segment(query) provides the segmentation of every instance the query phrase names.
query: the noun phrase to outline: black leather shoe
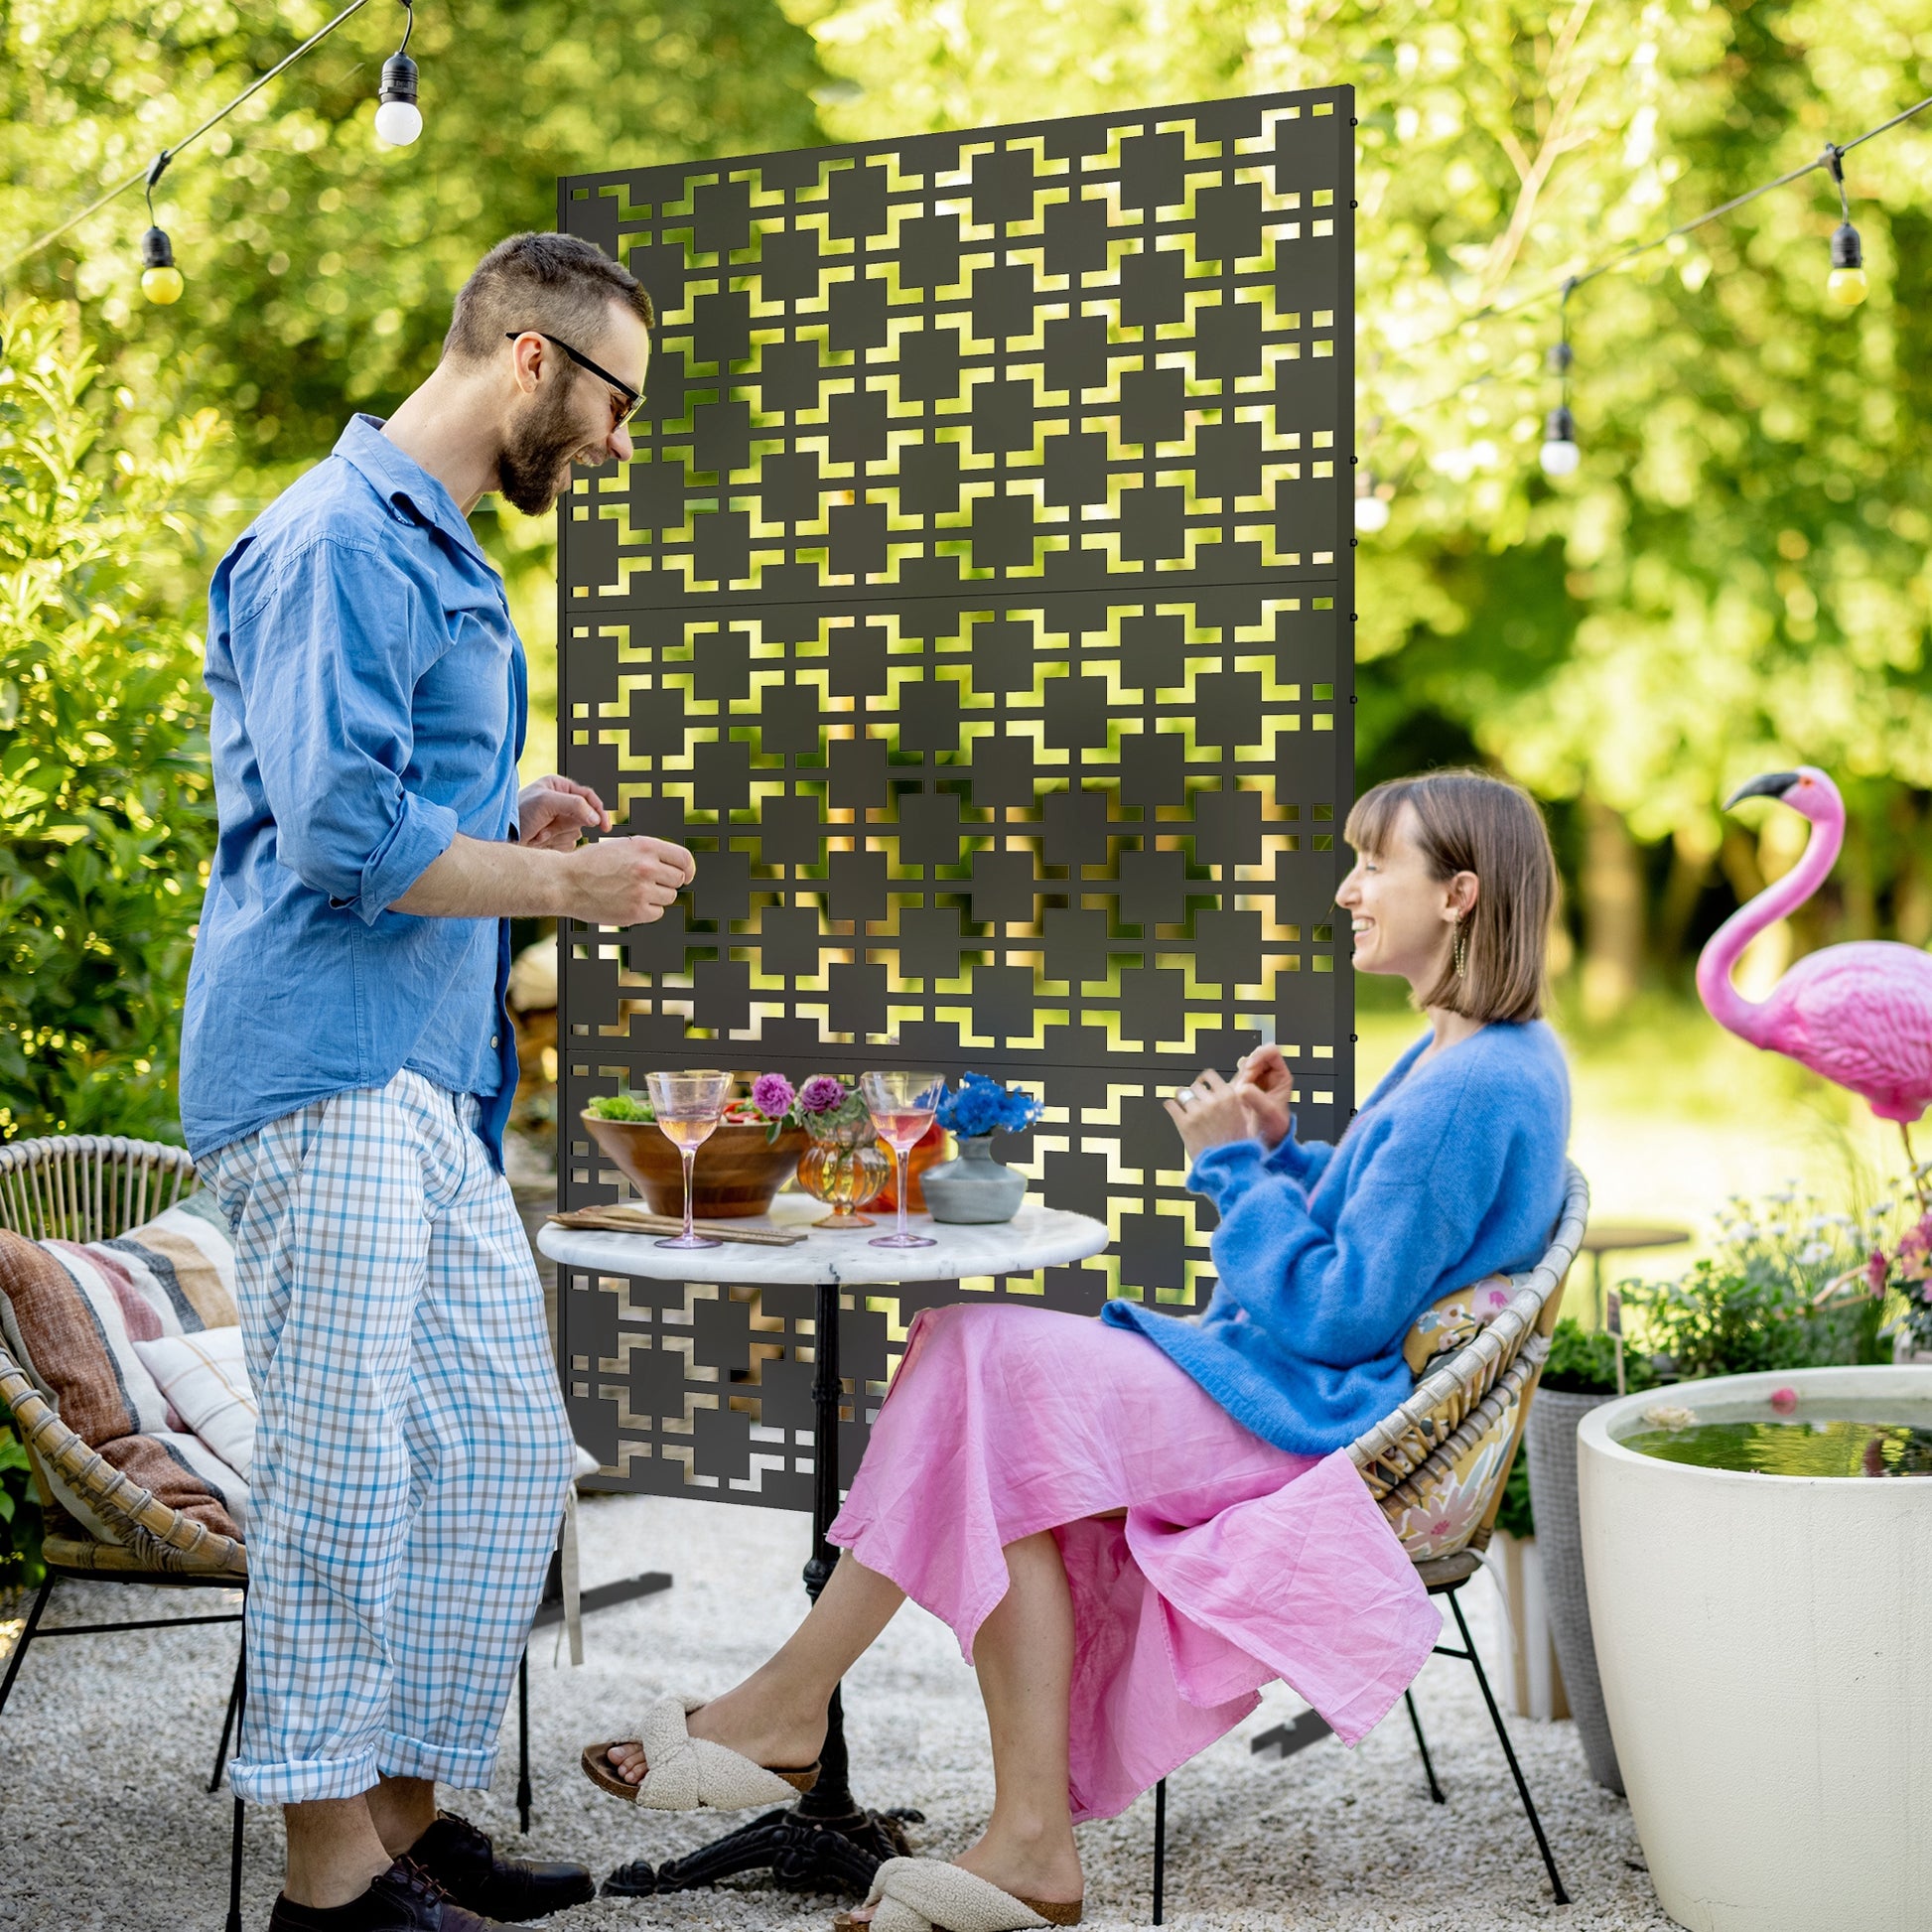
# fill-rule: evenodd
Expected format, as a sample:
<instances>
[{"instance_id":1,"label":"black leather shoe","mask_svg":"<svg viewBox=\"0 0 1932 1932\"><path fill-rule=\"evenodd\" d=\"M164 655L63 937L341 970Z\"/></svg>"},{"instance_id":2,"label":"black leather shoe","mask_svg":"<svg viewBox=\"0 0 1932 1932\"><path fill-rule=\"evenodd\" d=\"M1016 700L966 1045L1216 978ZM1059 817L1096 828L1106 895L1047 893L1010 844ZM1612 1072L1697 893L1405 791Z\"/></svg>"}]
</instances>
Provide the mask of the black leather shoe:
<instances>
[{"instance_id":1,"label":"black leather shoe","mask_svg":"<svg viewBox=\"0 0 1932 1932\"><path fill-rule=\"evenodd\" d=\"M278 1897L269 1922L269 1932L533 1932L533 1928L483 1917L454 1899L441 1883L410 1857L397 1859L359 1897L343 1906L324 1909L297 1905L283 1896Z\"/></svg>"},{"instance_id":2,"label":"black leather shoe","mask_svg":"<svg viewBox=\"0 0 1932 1932\"><path fill-rule=\"evenodd\" d=\"M428 1872L458 1903L474 1912L519 1919L540 1917L595 1898L597 1889L588 1867L568 1862L535 1862L499 1857L485 1834L462 1818L442 1811L409 1852L408 1858Z\"/></svg>"}]
</instances>

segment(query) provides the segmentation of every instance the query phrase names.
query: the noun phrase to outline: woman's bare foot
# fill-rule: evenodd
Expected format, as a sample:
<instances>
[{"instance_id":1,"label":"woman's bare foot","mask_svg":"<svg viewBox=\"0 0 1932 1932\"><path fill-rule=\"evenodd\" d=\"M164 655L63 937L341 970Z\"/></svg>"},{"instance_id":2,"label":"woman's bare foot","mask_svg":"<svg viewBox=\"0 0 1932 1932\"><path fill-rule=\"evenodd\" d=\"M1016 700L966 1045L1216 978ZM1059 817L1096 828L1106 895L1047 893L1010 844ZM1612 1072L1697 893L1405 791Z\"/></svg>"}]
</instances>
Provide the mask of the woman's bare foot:
<instances>
[{"instance_id":1,"label":"woman's bare foot","mask_svg":"<svg viewBox=\"0 0 1932 1932\"><path fill-rule=\"evenodd\" d=\"M688 1715L689 1734L724 1744L759 1764L782 1770L802 1769L816 1763L826 1732L826 1706L787 1708L777 1693L759 1687L756 1676ZM608 1754L613 1767L625 1782L637 1784L648 1770L640 1745L631 1742L614 1745Z\"/></svg>"},{"instance_id":2,"label":"woman's bare foot","mask_svg":"<svg viewBox=\"0 0 1932 1932\"><path fill-rule=\"evenodd\" d=\"M952 1862L1015 1896L1049 1903L1076 1903L1083 1897L1083 1875L1070 1828L1035 1834L989 1826L982 1838ZM876 1908L861 1906L840 1917L862 1925L870 1923Z\"/></svg>"}]
</instances>

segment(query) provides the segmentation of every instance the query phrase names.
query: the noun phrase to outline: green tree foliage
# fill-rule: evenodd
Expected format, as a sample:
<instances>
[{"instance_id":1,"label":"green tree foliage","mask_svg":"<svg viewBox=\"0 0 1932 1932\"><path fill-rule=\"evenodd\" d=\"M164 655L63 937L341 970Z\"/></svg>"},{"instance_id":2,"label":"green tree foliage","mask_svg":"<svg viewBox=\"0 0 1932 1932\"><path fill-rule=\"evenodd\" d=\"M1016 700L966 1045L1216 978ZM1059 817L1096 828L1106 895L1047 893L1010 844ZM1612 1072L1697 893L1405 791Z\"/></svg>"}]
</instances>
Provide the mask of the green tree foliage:
<instances>
[{"instance_id":1,"label":"green tree foliage","mask_svg":"<svg viewBox=\"0 0 1932 1932\"><path fill-rule=\"evenodd\" d=\"M0 1590L37 1585L44 1574L40 1558L42 1519L27 1454L10 1423L0 1420Z\"/></svg>"},{"instance_id":2,"label":"green tree foliage","mask_svg":"<svg viewBox=\"0 0 1932 1932\"><path fill-rule=\"evenodd\" d=\"M1804 937L1893 929L1916 942L1932 936L1921 828L1931 782L1932 336L1932 223L1924 214L1932 125L1907 126L1854 153L1845 164L1871 274L1871 301L1850 314L1827 303L1828 237L1840 210L1823 173L1584 288L1570 305L1583 469L1552 486L1535 462L1545 412L1558 398L1543 357L1556 330L1553 301L1473 322L1798 164L1932 91L1932 2L1900 0L1838 9L1806 0L1660 0L1630 8L1588 0L837 0L811 17L826 64L865 91L827 116L838 134L870 134L1345 79L1359 89L1359 450L1392 496L1390 525L1361 546L1361 767L1368 776L1470 751L1499 760L1556 803L1579 801L1573 859L1588 899L1652 886L1651 945L1670 953L1789 858L1788 841L1761 852L1716 809L1731 781L1804 759L1832 768L1850 792L1856 825L1840 878Z\"/></svg>"},{"instance_id":3,"label":"green tree foliage","mask_svg":"<svg viewBox=\"0 0 1932 1932\"><path fill-rule=\"evenodd\" d=\"M807 143L819 137L810 88L822 79L809 39L765 0L667 0L641 7L615 0L503 0L483 8L425 0L410 48L420 67L425 132L407 149L381 148L371 132L380 65L401 36L402 9L377 0L175 164L156 189L155 211L171 234L189 287L179 306L157 310L138 295L138 239L147 220L137 189L21 271L31 289L78 297L116 379L195 407L212 403L236 423L230 488L248 508L331 448L349 410L387 411L433 367L456 291L482 253L508 232L555 227L558 175ZM7 108L0 134L0 232L28 236L128 172L234 94L339 10L323 0L285 0L239 13L224 0L170 0L133 12L104 0L0 0L0 81Z\"/></svg>"},{"instance_id":4,"label":"green tree foliage","mask_svg":"<svg viewBox=\"0 0 1932 1932\"><path fill-rule=\"evenodd\" d=\"M198 637L183 619L181 560L196 551L195 528L177 509L217 430L210 412L156 440L145 459L111 449L117 424L69 314L33 302L0 315L0 1135L104 1131L175 1138L174 1059L180 1001L212 832Z\"/></svg>"}]
</instances>

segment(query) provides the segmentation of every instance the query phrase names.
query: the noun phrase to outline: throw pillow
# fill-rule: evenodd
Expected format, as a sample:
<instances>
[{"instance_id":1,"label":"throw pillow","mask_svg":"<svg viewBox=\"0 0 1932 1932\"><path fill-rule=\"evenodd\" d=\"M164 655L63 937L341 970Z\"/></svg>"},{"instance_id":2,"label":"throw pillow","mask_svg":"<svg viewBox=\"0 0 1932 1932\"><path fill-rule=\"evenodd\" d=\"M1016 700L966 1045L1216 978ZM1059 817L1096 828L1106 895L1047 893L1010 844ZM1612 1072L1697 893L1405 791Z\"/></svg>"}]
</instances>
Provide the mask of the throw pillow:
<instances>
[{"instance_id":1,"label":"throw pillow","mask_svg":"<svg viewBox=\"0 0 1932 1932\"><path fill-rule=\"evenodd\" d=\"M191 1334L134 1342L135 1350L169 1402L190 1431L245 1480L252 1478L252 1449L258 1410L248 1378L239 1326L221 1326Z\"/></svg>"},{"instance_id":2,"label":"throw pillow","mask_svg":"<svg viewBox=\"0 0 1932 1932\"><path fill-rule=\"evenodd\" d=\"M1412 1324L1404 1343L1403 1354L1413 1374L1420 1378L1436 1357L1455 1352L1471 1340L1510 1304L1514 1290L1507 1276L1495 1275L1470 1287L1451 1291L1423 1311Z\"/></svg>"},{"instance_id":3,"label":"throw pillow","mask_svg":"<svg viewBox=\"0 0 1932 1932\"><path fill-rule=\"evenodd\" d=\"M107 1461L169 1505L220 1535L242 1536L248 1489L242 1477L183 1426L134 1344L235 1324L232 1252L224 1222L198 1193L122 1236L101 1243L32 1242L0 1229L0 1332L21 1366L65 1422ZM45 1471L62 1506L97 1538L117 1543L123 1536L52 1469Z\"/></svg>"}]
</instances>

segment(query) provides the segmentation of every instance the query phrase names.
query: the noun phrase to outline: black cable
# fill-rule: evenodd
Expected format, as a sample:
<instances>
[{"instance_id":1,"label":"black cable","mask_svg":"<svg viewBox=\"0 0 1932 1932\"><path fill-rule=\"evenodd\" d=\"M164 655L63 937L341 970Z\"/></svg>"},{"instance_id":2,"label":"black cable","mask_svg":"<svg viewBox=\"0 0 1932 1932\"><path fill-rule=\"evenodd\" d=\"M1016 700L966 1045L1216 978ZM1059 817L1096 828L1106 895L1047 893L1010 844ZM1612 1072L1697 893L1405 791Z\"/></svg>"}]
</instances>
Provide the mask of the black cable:
<instances>
[{"instance_id":1,"label":"black cable","mask_svg":"<svg viewBox=\"0 0 1932 1932\"><path fill-rule=\"evenodd\" d=\"M1841 144L1828 144L1817 158L1701 213L1646 241L1638 243L1513 302L1494 301L1468 314L1444 331L1393 352L1409 355L1452 338L1473 324L1520 314L1557 296L1566 299L1574 290L1745 206L1767 194L1794 183L1823 167L1832 173L1845 203L1841 157L1855 148L1932 108L1931 94L1896 115Z\"/></svg>"},{"instance_id":2,"label":"black cable","mask_svg":"<svg viewBox=\"0 0 1932 1932\"><path fill-rule=\"evenodd\" d=\"M241 92L148 164L0 263L0 275L6 274L137 184L146 183L152 219L152 188L170 162L336 30L366 4L369 0L350 0L350 4ZM408 13L413 28L413 6Z\"/></svg>"}]
</instances>

